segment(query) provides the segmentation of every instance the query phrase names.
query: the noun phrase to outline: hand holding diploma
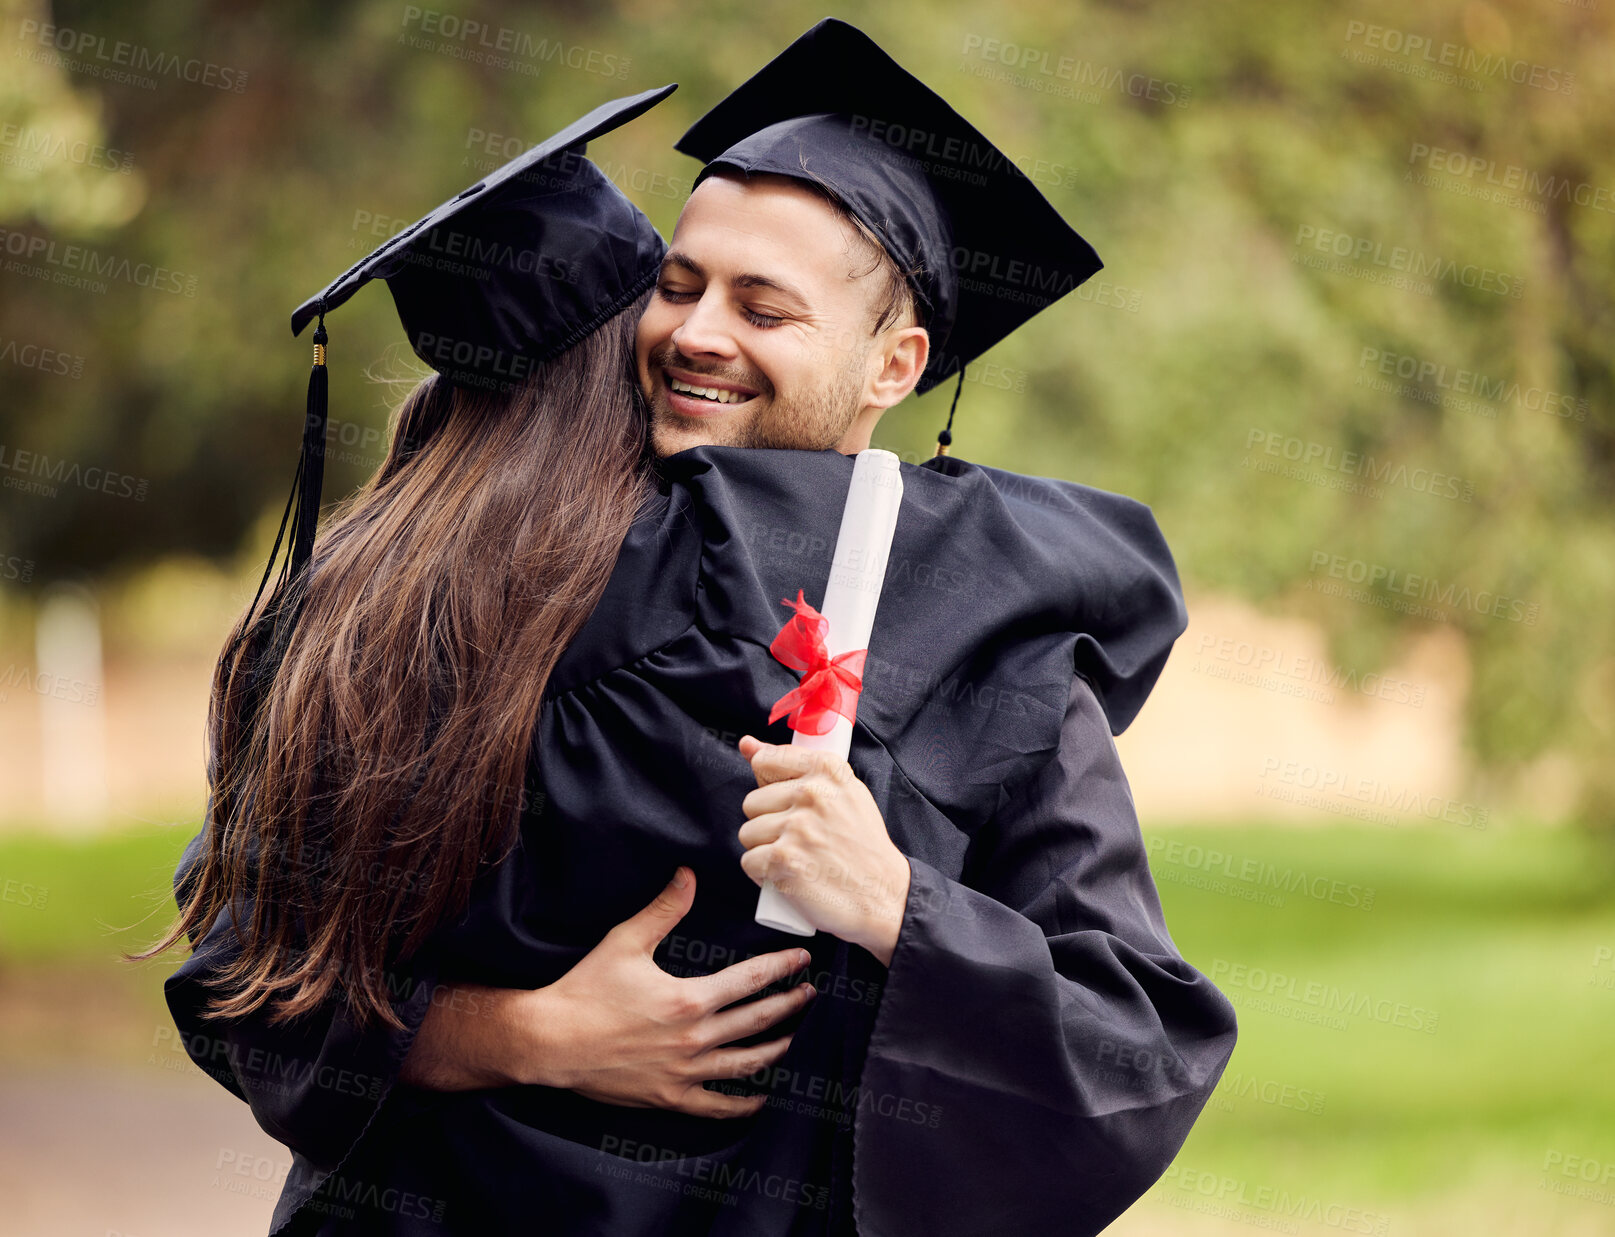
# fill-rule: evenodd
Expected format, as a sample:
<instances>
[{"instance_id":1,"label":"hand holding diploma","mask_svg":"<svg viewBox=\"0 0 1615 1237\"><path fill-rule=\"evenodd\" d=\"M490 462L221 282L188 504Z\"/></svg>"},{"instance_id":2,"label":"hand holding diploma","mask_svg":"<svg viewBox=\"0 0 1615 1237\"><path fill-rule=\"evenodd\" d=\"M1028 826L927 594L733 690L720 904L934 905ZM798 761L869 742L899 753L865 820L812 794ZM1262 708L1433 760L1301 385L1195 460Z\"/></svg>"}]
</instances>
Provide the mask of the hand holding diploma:
<instances>
[{"instance_id":1,"label":"hand holding diploma","mask_svg":"<svg viewBox=\"0 0 1615 1237\"><path fill-rule=\"evenodd\" d=\"M796 601L781 599L797 612L770 646L774 657L804 675L799 685L775 703L769 722L784 716L794 732L791 746L825 753L843 764L849 754L867 652L901 504L903 487L898 456L888 451L867 448L856 456L820 614L805 602L800 589ZM765 873L754 919L761 924L799 935L812 935L816 926Z\"/></svg>"},{"instance_id":2,"label":"hand holding diploma","mask_svg":"<svg viewBox=\"0 0 1615 1237\"><path fill-rule=\"evenodd\" d=\"M891 841L874 798L844 760L830 752L768 744L748 735L739 741L739 750L750 762L760 787L748 794L742 805L748 820L738 834L747 851L740 859L743 868L755 882L770 881L813 927L859 945L889 966L907 901L910 878L908 859Z\"/></svg>"}]
</instances>

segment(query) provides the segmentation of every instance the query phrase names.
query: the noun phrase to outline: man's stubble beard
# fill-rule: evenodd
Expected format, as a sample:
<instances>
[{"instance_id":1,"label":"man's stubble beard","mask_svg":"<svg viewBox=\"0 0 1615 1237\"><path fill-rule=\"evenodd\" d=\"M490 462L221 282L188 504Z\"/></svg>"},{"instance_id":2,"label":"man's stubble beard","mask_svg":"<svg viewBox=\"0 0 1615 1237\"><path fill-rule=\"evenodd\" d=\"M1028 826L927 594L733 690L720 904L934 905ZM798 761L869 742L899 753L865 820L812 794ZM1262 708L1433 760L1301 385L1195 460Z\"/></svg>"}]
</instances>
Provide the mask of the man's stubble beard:
<instances>
[{"instance_id":1,"label":"man's stubble beard","mask_svg":"<svg viewBox=\"0 0 1615 1237\"><path fill-rule=\"evenodd\" d=\"M832 385L812 389L805 397L784 405L776 397L765 411L757 415L714 422L678 416L667 403L665 381L650 406L651 440L655 455L662 456L694 446L667 441L667 426L689 428L712 444L748 448L774 448L827 451L841 441L861 411L862 366L849 363L840 368ZM652 364L659 367L664 361L653 352ZM699 373L695 367L681 364L676 367Z\"/></svg>"}]
</instances>

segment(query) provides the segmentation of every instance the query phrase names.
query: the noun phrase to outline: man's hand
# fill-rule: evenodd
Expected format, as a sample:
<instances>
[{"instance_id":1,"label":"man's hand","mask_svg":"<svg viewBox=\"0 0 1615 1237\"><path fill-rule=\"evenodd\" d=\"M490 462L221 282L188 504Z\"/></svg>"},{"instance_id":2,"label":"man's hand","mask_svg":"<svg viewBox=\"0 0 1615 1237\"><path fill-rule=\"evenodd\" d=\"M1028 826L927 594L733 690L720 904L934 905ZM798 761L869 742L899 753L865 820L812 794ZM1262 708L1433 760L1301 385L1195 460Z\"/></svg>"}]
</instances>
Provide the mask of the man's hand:
<instances>
[{"instance_id":1,"label":"man's hand","mask_svg":"<svg viewBox=\"0 0 1615 1237\"><path fill-rule=\"evenodd\" d=\"M528 1083L568 1088L597 1101L632 1107L659 1107L713 1118L752 1115L764 1105L767 1095L735 1096L705 1089L703 1081L746 1077L776 1062L788 1049L791 1035L748 1047L723 1047L731 1041L757 1034L804 1007L815 992L809 983L730 1009L724 1008L800 970L811 958L805 950L790 949L746 959L711 975L687 978L671 976L654 961L653 950L694 904L694 874L683 867L650 905L609 931L600 943L554 984L533 991L453 985L450 996L468 995L473 1001L435 998L403 1066L402 1081L440 1091Z\"/></svg>"},{"instance_id":2,"label":"man's hand","mask_svg":"<svg viewBox=\"0 0 1615 1237\"><path fill-rule=\"evenodd\" d=\"M741 804L748 820L737 836L747 850L740 860L744 871L759 887L771 880L814 927L863 947L889 967L906 906L911 873L907 859L891 841L874 799L846 762L828 753L799 747L766 744L749 735L739 740L739 752L750 761L759 786Z\"/></svg>"}]
</instances>

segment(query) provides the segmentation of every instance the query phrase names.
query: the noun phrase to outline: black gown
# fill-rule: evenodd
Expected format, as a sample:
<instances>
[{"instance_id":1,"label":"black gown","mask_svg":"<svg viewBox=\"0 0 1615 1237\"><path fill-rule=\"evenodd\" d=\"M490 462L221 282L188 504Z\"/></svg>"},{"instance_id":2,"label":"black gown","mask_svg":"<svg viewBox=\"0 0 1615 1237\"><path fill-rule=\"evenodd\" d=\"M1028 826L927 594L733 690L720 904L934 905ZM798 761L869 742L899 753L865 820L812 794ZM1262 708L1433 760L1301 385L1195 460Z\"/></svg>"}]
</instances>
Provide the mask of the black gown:
<instances>
[{"instance_id":1,"label":"black gown","mask_svg":"<svg viewBox=\"0 0 1615 1237\"><path fill-rule=\"evenodd\" d=\"M599 607L560 661L545 692L518 848L481 876L469 911L398 971L394 1003L409 1030L356 1030L338 1001L287 1028L256 1016L221 1024L200 1018L204 976L233 947L224 917L166 984L168 1003L192 1060L251 1106L262 1127L294 1152L272 1233L711 1235L742 1237L1096 1233L1133 1203L1167 1168L1222 1073L1236 1041L1233 1007L1169 938L1113 738L1135 717L1186 622L1177 573L1149 508L1118 494L941 459L903 468L904 500L870 647L850 758L911 868L911 888L890 966L824 932L802 939L754 923L758 888L739 866L740 801L756 783L734 744L744 732L787 743L789 729L765 724L770 705L797 681L768 651L798 590L822 598L852 462L838 453L698 447L663 460L658 498L631 531ZM697 872L695 904L656 951L672 974L706 974L752 955L805 944L817 998L749 1043L795 1031L788 1053L745 1087L770 1093L759 1113L729 1120L604 1104L542 1085L438 1094L397 1082L399 1066L440 982L536 987L557 980L614 926L647 905L682 862Z\"/></svg>"}]
</instances>

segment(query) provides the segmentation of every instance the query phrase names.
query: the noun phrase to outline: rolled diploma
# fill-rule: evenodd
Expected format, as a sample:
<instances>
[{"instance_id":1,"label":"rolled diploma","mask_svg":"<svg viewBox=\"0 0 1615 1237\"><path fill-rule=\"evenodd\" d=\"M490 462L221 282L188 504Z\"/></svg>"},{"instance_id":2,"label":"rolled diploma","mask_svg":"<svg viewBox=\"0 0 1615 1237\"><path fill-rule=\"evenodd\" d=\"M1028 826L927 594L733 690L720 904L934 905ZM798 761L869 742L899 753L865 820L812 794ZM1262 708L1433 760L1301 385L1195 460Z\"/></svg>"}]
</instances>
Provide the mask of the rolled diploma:
<instances>
[{"instance_id":1,"label":"rolled diploma","mask_svg":"<svg viewBox=\"0 0 1615 1237\"><path fill-rule=\"evenodd\" d=\"M857 453L823 602L818 608L827 620L826 645L830 657L868 646L901 503L902 485L899 457L886 450L868 449ZM811 936L817 931L769 880L761 888L754 920L760 924L797 935ZM850 752L853 722L836 714L834 727L823 736L794 731L792 745L830 751L845 760Z\"/></svg>"}]
</instances>

